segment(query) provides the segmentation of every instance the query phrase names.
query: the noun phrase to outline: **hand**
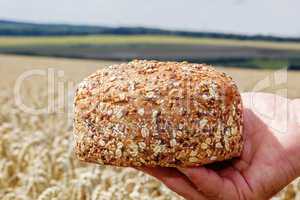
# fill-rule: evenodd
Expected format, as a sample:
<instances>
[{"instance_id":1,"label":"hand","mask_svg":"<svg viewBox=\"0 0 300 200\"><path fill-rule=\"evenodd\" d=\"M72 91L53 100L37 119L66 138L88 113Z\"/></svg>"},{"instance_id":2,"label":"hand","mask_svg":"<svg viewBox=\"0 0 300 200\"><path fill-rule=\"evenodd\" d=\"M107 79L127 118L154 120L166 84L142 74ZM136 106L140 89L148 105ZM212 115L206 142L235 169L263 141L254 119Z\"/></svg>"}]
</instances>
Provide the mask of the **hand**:
<instances>
[{"instance_id":1,"label":"hand","mask_svg":"<svg viewBox=\"0 0 300 200\"><path fill-rule=\"evenodd\" d=\"M299 155L300 147L298 142L300 138L300 133L295 133L299 128L299 124L295 123L296 119L295 115L287 110L292 111L291 105L291 101L275 95L259 93L248 93L243 95L244 111L244 139L245 143L242 155L240 158L225 162L214 164L220 169L215 169L214 166L210 166L193 168L143 168L141 170L161 180L167 186L171 189L187 199L199 200L210 199L216 200L221 199L226 200L267 199L272 197L300 174L300 157ZM271 117L264 114L269 114L276 113ZM284 113L289 113L288 116Z\"/></svg>"}]
</instances>

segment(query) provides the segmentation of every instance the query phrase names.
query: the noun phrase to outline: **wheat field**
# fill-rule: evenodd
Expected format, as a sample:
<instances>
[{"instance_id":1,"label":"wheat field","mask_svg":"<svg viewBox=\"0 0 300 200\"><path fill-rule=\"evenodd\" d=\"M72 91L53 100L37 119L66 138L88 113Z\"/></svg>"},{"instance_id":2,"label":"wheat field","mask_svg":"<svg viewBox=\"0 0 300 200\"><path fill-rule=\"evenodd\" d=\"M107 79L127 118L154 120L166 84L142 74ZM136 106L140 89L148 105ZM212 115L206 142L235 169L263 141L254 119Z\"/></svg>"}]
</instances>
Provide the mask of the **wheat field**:
<instances>
[{"instance_id":1,"label":"wheat field","mask_svg":"<svg viewBox=\"0 0 300 200\"><path fill-rule=\"evenodd\" d=\"M181 198L153 178L143 173L130 168L122 168L102 166L91 164L80 163L74 157L72 149L73 140L72 133L72 98L75 85L83 78L98 69L116 62L52 58L0 55L0 72L1 76L0 87L0 102L1 106L0 115L0 199L5 200L93 200L114 200L129 199L158 200L177 200ZM287 72L286 80L277 82L277 74L284 75L285 71L277 71L242 69L218 67L218 69L231 75L236 81L241 91L264 91L273 92L285 90L290 98L300 98L299 72ZM274 198L283 200L300 199L300 181L297 180ZM41 109L54 102L54 108L38 114L33 114L24 110L17 101L16 96L20 97L22 105L36 110ZM17 85L24 75L32 74L22 81L18 90ZM49 72L54 73L54 82L49 82ZM49 94L49 86L53 84L53 89ZM48 97L53 95L53 99Z\"/></svg>"}]
</instances>

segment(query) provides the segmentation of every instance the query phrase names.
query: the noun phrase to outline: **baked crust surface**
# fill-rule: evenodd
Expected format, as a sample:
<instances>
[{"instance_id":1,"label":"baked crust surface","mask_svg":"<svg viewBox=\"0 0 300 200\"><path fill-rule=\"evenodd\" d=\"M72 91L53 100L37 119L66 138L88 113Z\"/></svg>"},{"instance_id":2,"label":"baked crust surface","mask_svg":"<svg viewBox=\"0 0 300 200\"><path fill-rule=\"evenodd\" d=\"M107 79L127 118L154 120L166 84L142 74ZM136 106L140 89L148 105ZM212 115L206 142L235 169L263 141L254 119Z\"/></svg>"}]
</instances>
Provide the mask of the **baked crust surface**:
<instances>
[{"instance_id":1,"label":"baked crust surface","mask_svg":"<svg viewBox=\"0 0 300 200\"><path fill-rule=\"evenodd\" d=\"M83 161L120 166L148 166L181 167L198 166L239 156L242 150L243 144L242 132L243 128L242 106L241 97L235 84L231 78L225 74L217 71L209 65L181 62L165 62L137 60L124 64L114 65L100 70L83 80L77 88L74 105L75 117L74 121L75 151L78 158Z\"/></svg>"}]
</instances>

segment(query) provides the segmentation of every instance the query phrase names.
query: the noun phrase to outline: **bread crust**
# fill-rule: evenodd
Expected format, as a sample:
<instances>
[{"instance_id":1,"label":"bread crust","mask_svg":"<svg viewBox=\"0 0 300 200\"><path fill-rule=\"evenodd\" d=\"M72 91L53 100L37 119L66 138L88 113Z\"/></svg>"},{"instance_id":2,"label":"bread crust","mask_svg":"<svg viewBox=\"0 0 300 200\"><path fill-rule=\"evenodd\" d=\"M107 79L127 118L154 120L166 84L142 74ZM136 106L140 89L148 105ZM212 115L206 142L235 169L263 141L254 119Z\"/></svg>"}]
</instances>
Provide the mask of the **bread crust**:
<instances>
[{"instance_id":1,"label":"bread crust","mask_svg":"<svg viewBox=\"0 0 300 200\"><path fill-rule=\"evenodd\" d=\"M164 62L140 60L135 60L125 64L114 65L100 70L86 78L80 83L76 92L74 107L75 113L74 125L75 141L75 151L78 158L83 161L119 166L143 166L152 167L156 166L171 167L185 167L198 166L218 161L226 160L240 155L243 147L242 126L243 122L241 97L235 84L231 78L225 74L217 71L210 66L203 64L196 64L184 62Z\"/></svg>"}]
</instances>

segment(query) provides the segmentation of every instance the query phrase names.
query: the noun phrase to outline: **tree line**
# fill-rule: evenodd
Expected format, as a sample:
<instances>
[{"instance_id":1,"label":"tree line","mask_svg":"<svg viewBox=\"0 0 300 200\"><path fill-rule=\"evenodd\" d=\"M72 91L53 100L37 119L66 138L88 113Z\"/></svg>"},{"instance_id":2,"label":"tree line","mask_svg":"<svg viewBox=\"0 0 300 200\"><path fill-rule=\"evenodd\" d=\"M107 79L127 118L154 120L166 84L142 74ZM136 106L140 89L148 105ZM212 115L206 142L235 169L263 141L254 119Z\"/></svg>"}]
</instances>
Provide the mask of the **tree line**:
<instances>
[{"instance_id":1,"label":"tree line","mask_svg":"<svg viewBox=\"0 0 300 200\"><path fill-rule=\"evenodd\" d=\"M233 34L210 32L200 32L180 31L176 31L161 29L154 28L136 27L116 27L94 26L75 25L59 24L45 24L27 23L11 21L0 20L0 36L65 36L96 35L160 35L169 35L176 36L195 37L199 37L225 39L250 40L276 41L281 42L300 42L300 37L298 38L281 37L265 35L249 35Z\"/></svg>"}]
</instances>

